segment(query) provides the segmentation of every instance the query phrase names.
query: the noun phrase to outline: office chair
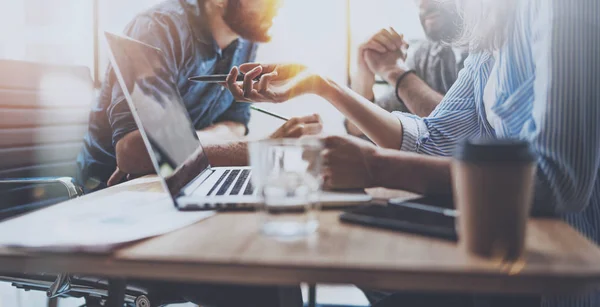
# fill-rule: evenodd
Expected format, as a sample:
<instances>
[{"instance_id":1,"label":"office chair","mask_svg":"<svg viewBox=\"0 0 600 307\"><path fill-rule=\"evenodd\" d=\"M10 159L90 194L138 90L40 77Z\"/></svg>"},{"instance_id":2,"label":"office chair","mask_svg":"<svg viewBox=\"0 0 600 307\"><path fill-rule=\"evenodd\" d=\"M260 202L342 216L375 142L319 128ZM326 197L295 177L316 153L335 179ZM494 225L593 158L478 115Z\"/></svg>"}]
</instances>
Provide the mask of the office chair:
<instances>
[{"instance_id":1,"label":"office chair","mask_svg":"<svg viewBox=\"0 0 600 307\"><path fill-rule=\"evenodd\" d=\"M82 140L87 128L90 107L96 95L88 67L50 65L20 61L0 60L0 200L0 220L12 217L83 195L83 190L73 180L77 170L75 160L82 147ZM72 276L65 274L13 274L6 276L0 276L0 281L9 282L19 289L45 291L50 299L64 296L85 298L89 307L103 306L108 297L110 286L106 279L94 277ZM151 307L147 291L129 285L124 288L126 306ZM161 300L156 298L151 306L157 306Z\"/></svg>"}]
</instances>

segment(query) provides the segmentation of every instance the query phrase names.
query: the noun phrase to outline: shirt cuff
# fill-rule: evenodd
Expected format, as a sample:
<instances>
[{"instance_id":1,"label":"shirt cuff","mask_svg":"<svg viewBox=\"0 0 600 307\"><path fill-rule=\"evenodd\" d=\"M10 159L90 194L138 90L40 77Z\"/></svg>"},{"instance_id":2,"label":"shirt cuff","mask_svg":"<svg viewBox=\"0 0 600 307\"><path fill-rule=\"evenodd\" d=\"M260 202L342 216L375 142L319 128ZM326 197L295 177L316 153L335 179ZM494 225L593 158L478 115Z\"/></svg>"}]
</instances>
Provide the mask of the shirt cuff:
<instances>
[{"instance_id":1,"label":"shirt cuff","mask_svg":"<svg viewBox=\"0 0 600 307\"><path fill-rule=\"evenodd\" d=\"M402 125L403 129L403 138L401 146L401 151L417 152L419 151L420 143L421 138L426 134L427 128L423 122L420 118L414 115L400 112L392 112L398 119Z\"/></svg>"}]
</instances>

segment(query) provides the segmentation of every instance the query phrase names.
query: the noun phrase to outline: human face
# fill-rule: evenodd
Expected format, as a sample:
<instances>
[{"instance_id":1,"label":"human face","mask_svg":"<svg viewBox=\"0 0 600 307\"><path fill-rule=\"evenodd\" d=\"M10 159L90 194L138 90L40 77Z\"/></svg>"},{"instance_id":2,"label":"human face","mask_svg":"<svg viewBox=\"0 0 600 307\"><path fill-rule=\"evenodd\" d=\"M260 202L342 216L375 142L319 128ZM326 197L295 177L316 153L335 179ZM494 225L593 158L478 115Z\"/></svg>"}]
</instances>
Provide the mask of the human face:
<instances>
[{"instance_id":1,"label":"human face","mask_svg":"<svg viewBox=\"0 0 600 307\"><path fill-rule=\"evenodd\" d=\"M281 0L229 0L223 16L225 23L236 33L245 39L256 42L268 42L271 38L269 31L272 26L274 17L276 16L281 4Z\"/></svg>"},{"instance_id":2,"label":"human face","mask_svg":"<svg viewBox=\"0 0 600 307\"><path fill-rule=\"evenodd\" d=\"M455 2L452 0L416 0L419 10L419 16L425 33L430 40L435 41L451 41L457 37L460 32L461 21Z\"/></svg>"}]
</instances>

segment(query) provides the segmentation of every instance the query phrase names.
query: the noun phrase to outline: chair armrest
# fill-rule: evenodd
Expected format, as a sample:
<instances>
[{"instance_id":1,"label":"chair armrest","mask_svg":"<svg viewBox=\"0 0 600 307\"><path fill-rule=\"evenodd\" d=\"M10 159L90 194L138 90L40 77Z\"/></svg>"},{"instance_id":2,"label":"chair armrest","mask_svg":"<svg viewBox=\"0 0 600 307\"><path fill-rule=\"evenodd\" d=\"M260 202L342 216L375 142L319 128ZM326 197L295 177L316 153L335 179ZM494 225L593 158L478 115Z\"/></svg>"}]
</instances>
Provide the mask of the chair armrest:
<instances>
[{"instance_id":1,"label":"chair armrest","mask_svg":"<svg viewBox=\"0 0 600 307\"><path fill-rule=\"evenodd\" d=\"M4 179L0 178L0 185L5 184L40 184L59 183L63 185L67 189L68 195L70 199L82 196L84 194L82 187L76 184L73 178L69 177L40 177L36 178L6 178Z\"/></svg>"}]
</instances>

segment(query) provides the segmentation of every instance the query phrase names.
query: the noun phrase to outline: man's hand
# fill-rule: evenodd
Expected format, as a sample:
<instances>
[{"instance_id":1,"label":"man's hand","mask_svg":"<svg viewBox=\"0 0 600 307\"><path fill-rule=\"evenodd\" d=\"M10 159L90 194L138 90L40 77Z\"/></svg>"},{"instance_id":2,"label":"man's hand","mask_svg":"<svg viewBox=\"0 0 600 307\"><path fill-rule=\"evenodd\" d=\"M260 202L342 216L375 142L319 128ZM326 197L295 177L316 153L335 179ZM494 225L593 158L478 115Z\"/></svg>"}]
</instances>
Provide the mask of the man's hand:
<instances>
[{"instance_id":1,"label":"man's hand","mask_svg":"<svg viewBox=\"0 0 600 307\"><path fill-rule=\"evenodd\" d=\"M292 118L275 131L269 138L271 139L290 138L296 138L307 135L315 135L321 132L323 127L321 118L317 113L312 115L303 117L296 117Z\"/></svg>"},{"instance_id":2,"label":"man's hand","mask_svg":"<svg viewBox=\"0 0 600 307\"><path fill-rule=\"evenodd\" d=\"M355 137L349 136L330 136L323 139L325 149L322 154L324 182L324 189L340 189L363 188L373 187L377 185L374 172L376 159L378 148L372 144Z\"/></svg>"},{"instance_id":3,"label":"man's hand","mask_svg":"<svg viewBox=\"0 0 600 307\"><path fill-rule=\"evenodd\" d=\"M375 74L369 67L366 61L365 56L365 51L370 50L369 48L379 47L377 46L370 46L374 43L371 42L372 38L366 42L360 45L358 50L357 61L357 70L356 74L352 76L351 81L351 88L362 96L370 100L374 99L373 87L375 83Z\"/></svg>"},{"instance_id":4,"label":"man's hand","mask_svg":"<svg viewBox=\"0 0 600 307\"><path fill-rule=\"evenodd\" d=\"M383 29L374 36L364 45L362 55L367 66L371 72L387 80L388 75L393 71L400 69L406 70L405 66L401 63L399 64L400 59L402 63L406 59L406 49L408 48L408 44L404 41L403 36L399 34L392 28L389 30Z\"/></svg>"},{"instance_id":5,"label":"man's hand","mask_svg":"<svg viewBox=\"0 0 600 307\"><path fill-rule=\"evenodd\" d=\"M268 64L264 65L253 63L248 63L240 66L239 68L233 67L228 76L225 86L230 90L236 101L245 102L274 102L279 103L304 94L315 93L318 85L319 76L308 71L305 66L297 64ZM239 85L236 80L240 72L245 75L243 85ZM253 80L260 76L259 82Z\"/></svg>"}]
</instances>

